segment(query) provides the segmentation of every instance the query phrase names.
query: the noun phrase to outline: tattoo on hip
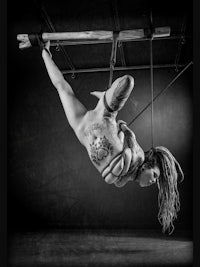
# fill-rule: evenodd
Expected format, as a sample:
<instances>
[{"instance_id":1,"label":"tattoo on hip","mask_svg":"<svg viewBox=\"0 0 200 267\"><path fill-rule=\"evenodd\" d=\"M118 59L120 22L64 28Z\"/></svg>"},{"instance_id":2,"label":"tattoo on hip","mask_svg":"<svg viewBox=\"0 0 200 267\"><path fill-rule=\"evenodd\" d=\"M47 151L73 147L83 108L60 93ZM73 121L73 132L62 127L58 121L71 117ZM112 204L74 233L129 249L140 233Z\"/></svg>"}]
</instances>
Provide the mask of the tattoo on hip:
<instances>
[{"instance_id":1,"label":"tattoo on hip","mask_svg":"<svg viewBox=\"0 0 200 267\"><path fill-rule=\"evenodd\" d=\"M97 138L90 144L90 148L91 158L94 163L99 166L101 165L101 161L107 157L110 153L112 156L113 152L113 147L111 143L109 141L104 135L103 137Z\"/></svg>"}]
</instances>

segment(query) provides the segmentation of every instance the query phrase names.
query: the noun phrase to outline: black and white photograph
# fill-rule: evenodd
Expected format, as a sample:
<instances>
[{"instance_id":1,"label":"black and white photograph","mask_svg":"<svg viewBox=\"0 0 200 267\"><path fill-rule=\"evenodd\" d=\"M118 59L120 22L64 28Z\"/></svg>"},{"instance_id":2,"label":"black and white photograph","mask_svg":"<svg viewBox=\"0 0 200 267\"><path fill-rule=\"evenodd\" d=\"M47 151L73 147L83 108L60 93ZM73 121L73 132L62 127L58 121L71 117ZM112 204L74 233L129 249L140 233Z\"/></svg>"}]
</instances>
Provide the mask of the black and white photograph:
<instances>
[{"instance_id":1,"label":"black and white photograph","mask_svg":"<svg viewBox=\"0 0 200 267\"><path fill-rule=\"evenodd\" d=\"M142 267L193 266L193 185L194 181L193 162L194 144L193 103L194 65L193 50L194 44L193 1L103 0L67 1L61 0L55 1L39 0L21 1L8 1L7 48L8 52L7 67L7 248L7 266L12 267L116 267Z\"/></svg>"}]
</instances>

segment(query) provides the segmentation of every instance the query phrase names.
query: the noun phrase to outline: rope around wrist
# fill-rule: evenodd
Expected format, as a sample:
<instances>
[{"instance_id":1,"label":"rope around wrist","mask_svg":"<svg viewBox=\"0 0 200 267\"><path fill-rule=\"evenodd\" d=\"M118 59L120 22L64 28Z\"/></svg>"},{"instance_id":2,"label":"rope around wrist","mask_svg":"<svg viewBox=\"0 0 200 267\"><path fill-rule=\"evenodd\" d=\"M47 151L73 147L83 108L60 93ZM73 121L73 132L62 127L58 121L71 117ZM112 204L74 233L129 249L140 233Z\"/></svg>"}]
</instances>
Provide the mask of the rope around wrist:
<instances>
[{"instance_id":1,"label":"rope around wrist","mask_svg":"<svg viewBox=\"0 0 200 267\"><path fill-rule=\"evenodd\" d=\"M42 49L44 50L48 53L51 58L52 58L52 55L50 51L45 47Z\"/></svg>"},{"instance_id":2,"label":"rope around wrist","mask_svg":"<svg viewBox=\"0 0 200 267\"><path fill-rule=\"evenodd\" d=\"M30 34L29 37L30 42L32 46L39 46L41 51L45 46L45 43L42 37L42 33L38 33L40 34Z\"/></svg>"},{"instance_id":3,"label":"rope around wrist","mask_svg":"<svg viewBox=\"0 0 200 267\"><path fill-rule=\"evenodd\" d=\"M36 47L36 46L38 47L39 45L40 51L41 51L45 50L49 55L52 59L52 55L51 53L45 46L46 42L44 41L42 37L42 33L38 33L40 34L31 34L30 33L29 38L31 45Z\"/></svg>"}]
</instances>

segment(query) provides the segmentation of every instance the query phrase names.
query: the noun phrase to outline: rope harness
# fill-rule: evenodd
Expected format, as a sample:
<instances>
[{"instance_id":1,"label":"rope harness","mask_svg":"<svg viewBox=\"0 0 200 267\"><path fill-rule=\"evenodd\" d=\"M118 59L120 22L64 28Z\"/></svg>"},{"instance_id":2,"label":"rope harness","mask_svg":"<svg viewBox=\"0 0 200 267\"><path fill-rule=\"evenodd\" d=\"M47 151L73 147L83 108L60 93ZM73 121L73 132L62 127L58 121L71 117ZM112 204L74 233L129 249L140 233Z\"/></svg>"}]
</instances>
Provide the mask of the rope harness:
<instances>
[{"instance_id":1,"label":"rope harness","mask_svg":"<svg viewBox=\"0 0 200 267\"><path fill-rule=\"evenodd\" d=\"M120 134L124 135L123 146L123 150L113 158L109 164L102 170L101 174L104 179L108 179L114 176L114 177L118 177L116 186L121 186L125 183L126 183L127 178L129 180L135 180L138 174L138 172L143 162L142 157L141 159L139 155L135 160L134 154L135 155L136 150L138 150L138 145L136 141L135 136L133 132L127 125L124 121L121 120L116 123L118 123L119 133L117 134Z\"/></svg>"}]
</instances>

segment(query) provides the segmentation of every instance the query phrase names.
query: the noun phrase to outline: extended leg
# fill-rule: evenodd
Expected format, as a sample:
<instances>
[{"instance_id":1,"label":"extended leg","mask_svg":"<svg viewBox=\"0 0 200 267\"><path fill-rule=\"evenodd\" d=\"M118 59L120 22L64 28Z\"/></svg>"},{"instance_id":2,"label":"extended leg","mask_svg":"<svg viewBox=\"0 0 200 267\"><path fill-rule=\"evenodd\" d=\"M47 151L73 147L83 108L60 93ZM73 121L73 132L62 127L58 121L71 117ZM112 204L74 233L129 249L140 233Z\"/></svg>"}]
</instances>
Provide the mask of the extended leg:
<instances>
[{"instance_id":1,"label":"extended leg","mask_svg":"<svg viewBox=\"0 0 200 267\"><path fill-rule=\"evenodd\" d=\"M111 87L106 91L106 101L108 105L113 111L117 111L121 110L131 93L134 87L134 80L132 76L128 75L124 75L124 76L119 78L115 80Z\"/></svg>"}]
</instances>

